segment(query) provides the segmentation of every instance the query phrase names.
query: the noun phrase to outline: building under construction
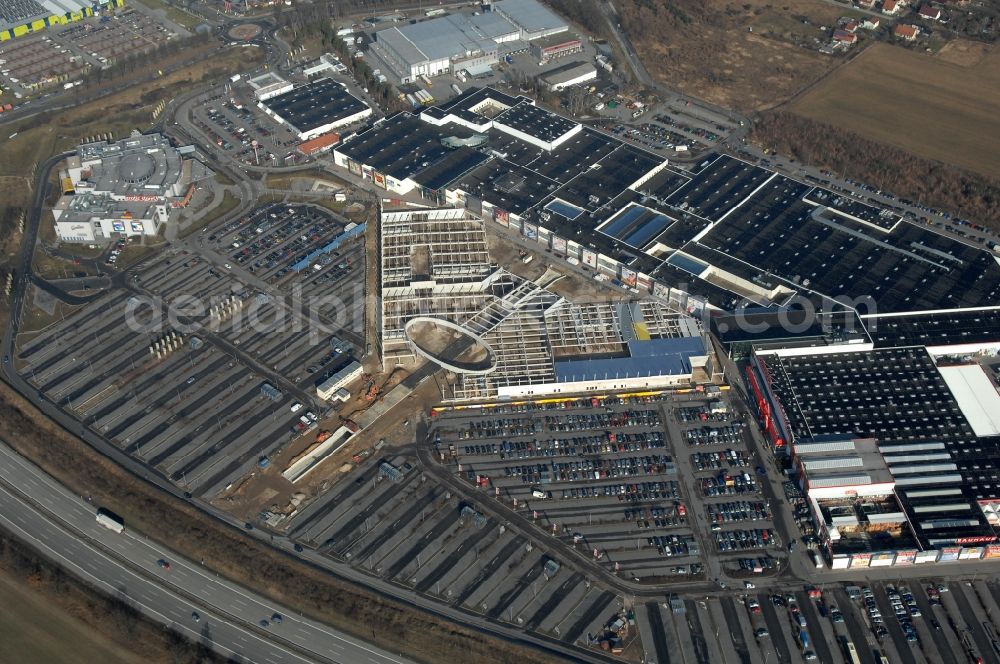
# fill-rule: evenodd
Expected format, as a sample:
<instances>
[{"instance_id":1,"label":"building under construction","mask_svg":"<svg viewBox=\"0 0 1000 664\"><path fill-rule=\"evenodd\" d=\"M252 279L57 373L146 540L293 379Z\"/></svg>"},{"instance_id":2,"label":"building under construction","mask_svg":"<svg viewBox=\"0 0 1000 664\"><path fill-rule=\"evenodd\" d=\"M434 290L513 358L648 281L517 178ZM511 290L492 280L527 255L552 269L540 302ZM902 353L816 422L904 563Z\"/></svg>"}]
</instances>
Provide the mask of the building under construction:
<instances>
[{"instance_id":1,"label":"building under construction","mask_svg":"<svg viewBox=\"0 0 1000 664\"><path fill-rule=\"evenodd\" d=\"M383 363L387 368L425 358L448 370L446 399L461 400L525 397L535 395L606 390L649 389L711 381L714 372L710 351L698 323L688 315L672 311L659 302L604 302L572 303L548 289L561 275L551 269L532 282L493 264L489 255L483 221L462 209L383 212L379 236L380 292L379 328Z\"/></svg>"}]
</instances>

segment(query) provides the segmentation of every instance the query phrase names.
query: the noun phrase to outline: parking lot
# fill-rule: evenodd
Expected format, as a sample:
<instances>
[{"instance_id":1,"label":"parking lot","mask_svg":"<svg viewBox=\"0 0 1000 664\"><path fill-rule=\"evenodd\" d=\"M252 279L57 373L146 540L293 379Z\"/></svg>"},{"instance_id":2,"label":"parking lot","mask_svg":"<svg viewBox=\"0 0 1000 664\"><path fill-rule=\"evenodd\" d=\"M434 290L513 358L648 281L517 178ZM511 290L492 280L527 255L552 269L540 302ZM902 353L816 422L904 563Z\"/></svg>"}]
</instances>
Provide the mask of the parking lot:
<instances>
[{"instance_id":1,"label":"parking lot","mask_svg":"<svg viewBox=\"0 0 1000 664\"><path fill-rule=\"evenodd\" d=\"M362 307L364 259L362 234L351 235L331 250L332 238L341 237L349 222L322 208L300 204L273 204L261 208L227 226L208 227L205 231L232 261L219 266L219 259L176 246L130 269L127 279L132 291L112 290L20 346L18 368L46 398L65 405L86 425L193 493L212 497L254 469L263 459L278 456L292 440L317 426L317 420L330 412L327 405L316 400L315 385L363 352L363 316L353 309ZM253 239L278 237L271 250L281 252L274 264L263 263L255 275L249 255L231 246L237 233L250 227Z\"/></svg>"},{"instance_id":2,"label":"parking lot","mask_svg":"<svg viewBox=\"0 0 1000 664\"><path fill-rule=\"evenodd\" d=\"M367 460L345 481L297 513L290 524L290 534L307 546L315 547L327 555L455 606L569 643L587 644L589 635L597 634L622 611L616 595L586 580L583 575L562 567L559 558L534 547L528 540L496 520L477 512L475 506L450 492L424 474L410 457L390 455Z\"/></svg>"},{"instance_id":3,"label":"parking lot","mask_svg":"<svg viewBox=\"0 0 1000 664\"><path fill-rule=\"evenodd\" d=\"M769 560L778 552L767 505L763 505L753 474L715 470L714 466L750 465L741 427L724 422L683 421L674 411L671 396L648 396L569 399L442 412L435 420L434 439L439 449L446 451L452 468L470 484L499 497L569 545L592 550L596 559L610 570L639 579L698 575L704 572L705 548L709 543L712 553L734 554L724 560L735 568L752 556L756 567L758 558ZM692 530L690 512L698 509L698 520L709 519L716 525L700 536ZM708 408L704 400L697 405L683 405L677 412L685 415ZM701 435L707 451L691 454ZM749 500L738 503L720 498L738 495ZM695 471L696 460L703 466Z\"/></svg>"},{"instance_id":4,"label":"parking lot","mask_svg":"<svg viewBox=\"0 0 1000 664\"><path fill-rule=\"evenodd\" d=\"M48 29L38 34L26 36L0 44L0 75L3 87L13 89L18 96L60 83L76 81L91 68L106 66L125 58L133 57L152 51L176 35L143 13L124 10Z\"/></svg>"},{"instance_id":5,"label":"parking lot","mask_svg":"<svg viewBox=\"0 0 1000 664\"><path fill-rule=\"evenodd\" d=\"M293 151L300 141L287 127L273 120L254 106L253 100L236 87L224 94L207 96L196 103L193 113L193 121L217 147L225 151L228 156L244 163L258 165L287 165L305 159ZM257 146L255 152L253 144L254 140Z\"/></svg>"},{"instance_id":6,"label":"parking lot","mask_svg":"<svg viewBox=\"0 0 1000 664\"><path fill-rule=\"evenodd\" d=\"M300 418L290 412L290 404L309 397L283 381L269 398L261 387L278 381L255 370L240 356L210 334L179 333L172 327L155 330L130 323L132 304L129 292L111 292L26 343L17 357L23 372L44 398L66 406L87 427L105 436L120 448L151 465L192 493L212 495L253 469L262 457L277 454L291 439L290 429ZM143 326L153 322L150 308L136 318Z\"/></svg>"},{"instance_id":7,"label":"parking lot","mask_svg":"<svg viewBox=\"0 0 1000 664\"><path fill-rule=\"evenodd\" d=\"M110 14L106 19L92 20L71 24L56 33L54 39L79 52L89 54L103 63L112 63L119 60L135 57L150 52L176 36L170 30L154 21L146 14L134 11Z\"/></svg>"}]
</instances>

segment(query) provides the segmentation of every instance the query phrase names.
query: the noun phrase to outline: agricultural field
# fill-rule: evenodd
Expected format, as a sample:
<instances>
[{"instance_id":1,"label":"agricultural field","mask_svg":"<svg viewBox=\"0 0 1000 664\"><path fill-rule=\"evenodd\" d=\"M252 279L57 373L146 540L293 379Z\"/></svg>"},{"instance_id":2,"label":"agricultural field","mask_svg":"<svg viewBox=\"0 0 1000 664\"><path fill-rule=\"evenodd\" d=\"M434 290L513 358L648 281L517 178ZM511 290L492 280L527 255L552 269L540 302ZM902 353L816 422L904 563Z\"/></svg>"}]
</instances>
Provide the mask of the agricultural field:
<instances>
[{"instance_id":1,"label":"agricultural field","mask_svg":"<svg viewBox=\"0 0 1000 664\"><path fill-rule=\"evenodd\" d=\"M937 58L884 44L876 44L791 104L788 110L799 115L855 132L867 138L895 146L923 157L948 163L991 177L1000 177L1000 52L994 47L980 57L963 57L954 49L944 49Z\"/></svg>"},{"instance_id":2,"label":"agricultural field","mask_svg":"<svg viewBox=\"0 0 1000 664\"><path fill-rule=\"evenodd\" d=\"M26 664L70 664L83 661L111 664L137 664L144 660L139 656L129 652L72 615L37 591L33 591L23 583L14 579L6 569L0 572L0 603L8 607L17 607L16 611L5 611L5 619L0 622L0 639L4 645L0 651L4 660Z\"/></svg>"}]
</instances>

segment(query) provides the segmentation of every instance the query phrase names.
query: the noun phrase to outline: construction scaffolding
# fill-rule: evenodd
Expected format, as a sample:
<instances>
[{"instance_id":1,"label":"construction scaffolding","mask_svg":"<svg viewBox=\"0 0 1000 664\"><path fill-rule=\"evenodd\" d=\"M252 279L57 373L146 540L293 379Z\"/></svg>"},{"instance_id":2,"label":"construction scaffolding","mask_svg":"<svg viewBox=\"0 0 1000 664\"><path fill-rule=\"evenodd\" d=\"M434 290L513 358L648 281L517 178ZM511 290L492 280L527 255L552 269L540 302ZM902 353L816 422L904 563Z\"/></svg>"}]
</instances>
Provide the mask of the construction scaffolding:
<instances>
[{"instance_id":1,"label":"construction scaffolding","mask_svg":"<svg viewBox=\"0 0 1000 664\"><path fill-rule=\"evenodd\" d=\"M535 281L525 279L491 263L483 221L463 209L389 211L382 214L379 236L381 306L379 311L383 366L387 367L416 361L415 338L409 339L406 325L418 317L444 320L459 326L460 330L434 332L443 336L439 356L421 346L419 356L435 358L452 372L444 387L446 400L463 401L495 399L503 388L553 385L557 379L556 362L561 360L629 356L629 343L665 338L701 336L697 321L653 301L573 304L546 288L561 276L550 269ZM474 371L455 362L477 344L485 344L492 352L492 364Z\"/></svg>"}]
</instances>

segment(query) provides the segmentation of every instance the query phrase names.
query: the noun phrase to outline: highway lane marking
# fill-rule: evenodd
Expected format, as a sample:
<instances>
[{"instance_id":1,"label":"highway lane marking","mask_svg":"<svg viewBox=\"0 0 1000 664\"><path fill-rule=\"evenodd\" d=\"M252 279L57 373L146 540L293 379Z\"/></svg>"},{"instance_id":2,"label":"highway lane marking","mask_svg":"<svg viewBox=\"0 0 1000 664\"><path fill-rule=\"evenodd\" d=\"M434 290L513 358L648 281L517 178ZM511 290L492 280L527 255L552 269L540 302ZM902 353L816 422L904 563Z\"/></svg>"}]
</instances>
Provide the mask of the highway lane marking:
<instances>
[{"instance_id":1,"label":"highway lane marking","mask_svg":"<svg viewBox=\"0 0 1000 664\"><path fill-rule=\"evenodd\" d=\"M87 572L71 558L57 551L32 533L17 527L0 511L0 522L6 521L12 528L20 532L24 539L37 543L40 548L48 551L51 559L63 562L67 567L76 568L83 577L88 577L95 583L111 592L117 591L116 587L99 574ZM88 550L114 565L126 574L131 576L141 583L149 585L177 602L187 604L187 600L166 588L158 586L151 580L141 576L114 560L98 549L92 546L85 546ZM221 621L236 630L239 634L252 636L262 644L279 651L295 660L308 664L313 664L311 660L278 644L253 634L238 622L228 623ZM143 607L148 614L158 618L165 624L171 624L173 628L188 633L193 640L201 637L200 633L182 622L171 619L156 609L143 604ZM39 518L47 520L47 516L24 503L8 492L2 491L8 496L27 509L35 513ZM215 640L214 645L231 656L241 654ZM62 530L67 536L82 544L81 540L76 540L73 534Z\"/></svg>"},{"instance_id":2,"label":"highway lane marking","mask_svg":"<svg viewBox=\"0 0 1000 664\"><path fill-rule=\"evenodd\" d=\"M383 657L387 661L402 664L403 660L384 654L373 648L367 647L366 643L361 641L355 642L348 637L337 634L329 630L325 625L306 619L300 619L301 623L306 625L320 634L337 642L324 645L323 648L342 648L341 644L348 644L353 647L379 657ZM178 555L177 559L186 563L186 567L197 574L210 583L228 592L233 593L269 611L276 604L263 598L256 597L241 586L234 584L228 587L213 575L211 576L205 571ZM25 481L32 481L31 475L48 477L40 469L17 456L10 448L4 445L0 445L0 453L19 462L30 474ZM64 495L67 499L80 506L82 499L75 494L70 493L61 485L55 482L54 490ZM132 541L144 545L159 556L158 551L150 541L136 537L130 533L126 533ZM298 645L309 652L316 652L312 647L305 645ZM240 602L245 608L249 605L234 597L233 602ZM101 537L103 545L108 546L107 538ZM47 520L52 521L49 515L43 515ZM285 610L284 613L288 614L293 612ZM33 512L35 509L28 506ZM204 589L203 585L198 588ZM60 518L65 520L65 516Z\"/></svg>"}]
</instances>

